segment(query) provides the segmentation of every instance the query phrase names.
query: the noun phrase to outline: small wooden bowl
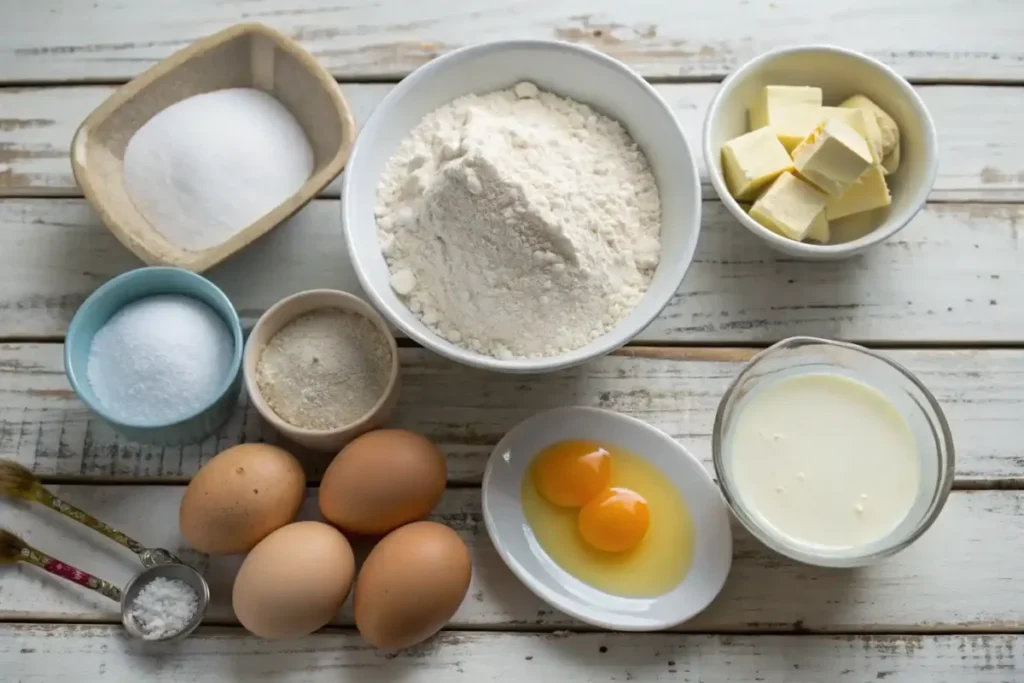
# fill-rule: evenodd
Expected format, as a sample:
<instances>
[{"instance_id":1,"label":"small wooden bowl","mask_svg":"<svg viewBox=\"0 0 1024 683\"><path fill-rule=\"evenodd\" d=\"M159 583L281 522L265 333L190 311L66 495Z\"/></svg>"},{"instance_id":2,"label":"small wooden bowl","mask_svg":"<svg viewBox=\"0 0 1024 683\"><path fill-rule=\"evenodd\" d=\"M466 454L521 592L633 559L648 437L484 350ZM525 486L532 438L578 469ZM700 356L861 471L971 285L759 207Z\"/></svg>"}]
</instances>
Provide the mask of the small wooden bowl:
<instances>
[{"instance_id":1,"label":"small wooden bowl","mask_svg":"<svg viewBox=\"0 0 1024 683\"><path fill-rule=\"evenodd\" d=\"M296 42L261 24L240 24L200 40L159 63L119 89L87 117L77 131L72 144L71 158L74 175L88 200L117 239L147 264L180 267L199 273L229 257L298 211L343 170L357 133L353 115L336 82L326 70ZM165 239L139 212L126 192L122 164L127 143L138 129L161 110L191 96L227 88L254 87L273 95L293 114L305 132L314 151L314 173L296 194L221 244L199 251L187 250Z\"/></svg>"},{"instance_id":2,"label":"small wooden bowl","mask_svg":"<svg viewBox=\"0 0 1024 683\"><path fill-rule=\"evenodd\" d=\"M363 433L384 426L390 418L398 402L400 365L396 341L385 320L366 302L354 295L338 290L320 289L300 292L280 300L264 313L250 332L244 351L242 362L244 382L250 401L264 419L281 435L312 450L336 453L348 442ZM326 430L315 430L298 427L287 422L274 412L261 393L257 379L257 365L266 346L278 331L301 315L323 308L334 308L363 316L376 326L389 347L392 359L388 382L377 402L367 413L350 423Z\"/></svg>"}]
</instances>

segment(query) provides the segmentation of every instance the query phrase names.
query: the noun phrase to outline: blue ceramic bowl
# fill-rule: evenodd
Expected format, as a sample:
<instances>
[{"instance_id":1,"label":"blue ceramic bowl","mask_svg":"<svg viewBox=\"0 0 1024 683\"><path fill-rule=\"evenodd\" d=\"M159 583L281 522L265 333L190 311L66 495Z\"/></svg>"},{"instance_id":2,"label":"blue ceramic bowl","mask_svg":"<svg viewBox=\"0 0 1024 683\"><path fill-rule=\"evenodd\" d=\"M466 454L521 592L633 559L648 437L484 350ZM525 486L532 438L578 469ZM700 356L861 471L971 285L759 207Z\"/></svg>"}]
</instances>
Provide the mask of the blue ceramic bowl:
<instances>
[{"instance_id":1,"label":"blue ceramic bowl","mask_svg":"<svg viewBox=\"0 0 1024 683\"><path fill-rule=\"evenodd\" d=\"M241 382L241 363L244 345L241 323L233 306L223 291L204 277L183 269L166 267L144 267L122 274L105 283L86 299L71 321L65 341L64 362L68 381L80 400L109 425L133 441L166 446L184 445L199 442L222 426L236 408ZM179 421L163 424L134 424L121 422L105 412L97 399L87 378L88 357L94 334L122 307L142 298L167 294L184 295L205 303L220 315L233 334L234 350L230 370L216 399L197 412Z\"/></svg>"}]
</instances>

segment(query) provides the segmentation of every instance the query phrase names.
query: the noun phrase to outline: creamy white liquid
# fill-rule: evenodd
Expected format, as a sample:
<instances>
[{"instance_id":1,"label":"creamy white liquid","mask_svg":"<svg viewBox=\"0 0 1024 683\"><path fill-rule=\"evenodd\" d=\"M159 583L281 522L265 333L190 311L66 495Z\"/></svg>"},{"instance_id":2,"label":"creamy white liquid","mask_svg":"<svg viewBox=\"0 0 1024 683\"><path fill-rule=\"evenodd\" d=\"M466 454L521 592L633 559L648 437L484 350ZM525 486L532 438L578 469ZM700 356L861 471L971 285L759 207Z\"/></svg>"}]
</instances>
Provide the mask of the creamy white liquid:
<instances>
[{"instance_id":1,"label":"creamy white liquid","mask_svg":"<svg viewBox=\"0 0 1024 683\"><path fill-rule=\"evenodd\" d=\"M906 420L882 394L861 382L842 376L817 373L786 378L758 389L738 407L725 457L742 505L795 543L839 550L863 546L886 536L905 518L917 495L921 473L914 436Z\"/></svg>"}]
</instances>

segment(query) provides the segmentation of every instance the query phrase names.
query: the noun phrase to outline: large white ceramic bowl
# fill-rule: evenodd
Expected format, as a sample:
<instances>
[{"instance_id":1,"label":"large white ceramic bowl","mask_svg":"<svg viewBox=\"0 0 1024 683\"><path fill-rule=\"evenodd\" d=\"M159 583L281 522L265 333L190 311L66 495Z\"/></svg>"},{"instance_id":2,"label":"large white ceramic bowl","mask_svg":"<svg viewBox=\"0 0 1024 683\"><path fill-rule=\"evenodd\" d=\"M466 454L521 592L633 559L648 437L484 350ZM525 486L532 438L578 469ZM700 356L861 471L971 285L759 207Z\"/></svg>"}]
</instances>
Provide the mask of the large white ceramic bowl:
<instances>
[{"instance_id":1,"label":"large white ceramic bowl","mask_svg":"<svg viewBox=\"0 0 1024 683\"><path fill-rule=\"evenodd\" d=\"M518 424L497 444L488 461L482 484L484 521L492 543L508 567L532 591L551 606L594 626L621 631L646 631L666 629L690 619L709 605L719 593L731 568L732 542L728 508L720 491L700 461L667 434L635 418L598 408L568 407L544 411ZM657 597L629 598L608 594L577 579L557 565L540 546L525 519L520 500L522 481L533 458L548 445L567 439L586 439L627 449L654 464L679 491L692 517L695 536L692 565L684 580L672 590Z\"/></svg>"},{"instance_id":2,"label":"large white ceramic bowl","mask_svg":"<svg viewBox=\"0 0 1024 683\"><path fill-rule=\"evenodd\" d=\"M937 137L934 124L923 102L909 83L888 66L863 54L833 46L809 45L775 50L761 55L742 66L725 79L710 105L703 129L703 150L711 182L724 205L739 222L777 251L806 260L834 260L848 258L891 237L906 225L924 205L934 183L938 165ZM797 85L816 86L822 89L826 105L836 105L853 94L865 94L894 118L900 130L901 163L897 173L887 177L892 196L892 204L888 211L863 214L873 222L864 225L856 216L844 220L849 241L827 245L797 242L777 234L752 219L728 191L721 167L721 147L725 142L749 131L748 108L765 85Z\"/></svg>"},{"instance_id":3,"label":"large white ceramic bowl","mask_svg":"<svg viewBox=\"0 0 1024 683\"><path fill-rule=\"evenodd\" d=\"M692 152L670 107L648 83L620 62L591 49L562 42L523 40L487 43L455 50L417 69L386 96L360 132L345 171L342 189L342 222L353 266L369 299L395 326L419 343L455 361L492 370L523 373L549 371L578 364L611 351L635 338L660 312L678 288L693 257L700 228L701 199L699 178ZM541 88L587 104L623 124L648 157L660 191L662 205L661 260L648 291L631 314L610 331L581 348L562 355L530 359L503 360L469 351L440 337L417 318L391 288L388 268L380 249L374 212L377 185L386 163L406 135L427 114L460 96L506 88L527 79Z\"/></svg>"}]
</instances>

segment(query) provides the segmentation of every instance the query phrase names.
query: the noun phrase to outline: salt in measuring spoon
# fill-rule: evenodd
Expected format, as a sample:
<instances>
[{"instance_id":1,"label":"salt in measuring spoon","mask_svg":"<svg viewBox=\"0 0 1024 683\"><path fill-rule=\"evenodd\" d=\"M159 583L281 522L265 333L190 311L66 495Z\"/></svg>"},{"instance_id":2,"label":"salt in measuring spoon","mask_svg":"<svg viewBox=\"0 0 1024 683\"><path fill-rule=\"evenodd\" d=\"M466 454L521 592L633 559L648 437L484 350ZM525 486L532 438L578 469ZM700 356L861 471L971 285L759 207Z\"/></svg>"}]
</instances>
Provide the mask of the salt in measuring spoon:
<instances>
[{"instance_id":1,"label":"salt in measuring spoon","mask_svg":"<svg viewBox=\"0 0 1024 683\"><path fill-rule=\"evenodd\" d=\"M35 566L53 575L92 590L120 604L121 620L126 632L133 638L150 642L172 642L185 639L200 625L208 605L210 596L208 585L202 575L193 568L179 563L161 564L146 568L131 579L124 590L111 583L61 561L29 545L13 533L0 529L0 565L7 563L21 563ZM157 638L147 637L132 613L132 606L140 591L153 580L160 577L182 581L196 593L197 601L195 613L181 630Z\"/></svg>"},{"instance_id":2,"label":"salt in measuring spoon","mask_svg":"<svg viewBox=\"0 0 1024 683\"><path fill-rule=\"evenodd\" d=\"M129 536L59 498L43 486L39 479L29 470L18 463L8 460L0 460L0 493L10 496L42 504L77 522L82 524L127 548L137 555L145 567L151 567L162 564L183 564L180 559L166 549L158 548L147 548Z\"/></svg>"}]
</instances>

